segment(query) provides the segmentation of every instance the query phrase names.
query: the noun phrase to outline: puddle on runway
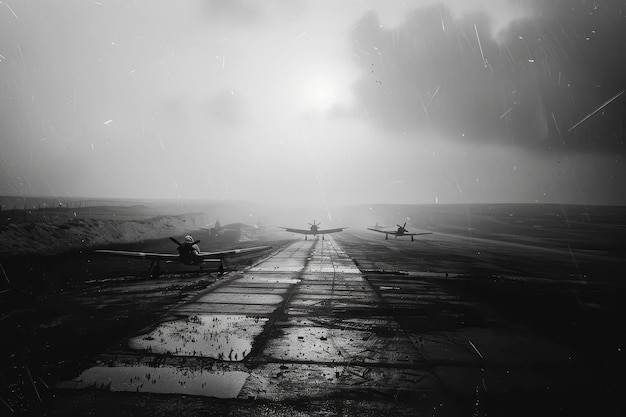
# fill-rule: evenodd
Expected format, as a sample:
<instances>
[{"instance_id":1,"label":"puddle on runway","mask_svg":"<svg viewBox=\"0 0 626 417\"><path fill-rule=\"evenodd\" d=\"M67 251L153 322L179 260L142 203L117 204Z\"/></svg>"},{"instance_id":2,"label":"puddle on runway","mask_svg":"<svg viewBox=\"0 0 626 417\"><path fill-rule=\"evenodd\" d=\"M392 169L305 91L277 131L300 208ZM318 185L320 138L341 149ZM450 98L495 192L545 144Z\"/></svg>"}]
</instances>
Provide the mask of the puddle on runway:
<instances>
[{"instance_id":1,"label":"puddle on runway","mask_svg":"<svg viewBox=\"0 0 626 417\"><path fill-rule=\"evenodd\" d=\"M57 388L80 389L93 387L112 391L195 395L222 398L236 398L243 386L249 374L242 371L216 371L199 368L178 368L171 366L161 366L157 367L147 366L96 366L86 370L74 380L63 382Z\"/></svg>"},{"instance_id":2,"label":"puddle on runway","mask_svg":"<svg viewBox=\"0 0 626 417\"><path fill-rule=\"evenodd\" d=\"M149 333L133 338L129 340L129 348L136 350L142 350L162 354L171 354L177 356L190 356L211 357L217 359L229 361L241 361L250 352L254 338L259 335L268 319L264 318L240 315L194 315L185 319L167 322L160 325Z\"/></svg>"}]
</instances>

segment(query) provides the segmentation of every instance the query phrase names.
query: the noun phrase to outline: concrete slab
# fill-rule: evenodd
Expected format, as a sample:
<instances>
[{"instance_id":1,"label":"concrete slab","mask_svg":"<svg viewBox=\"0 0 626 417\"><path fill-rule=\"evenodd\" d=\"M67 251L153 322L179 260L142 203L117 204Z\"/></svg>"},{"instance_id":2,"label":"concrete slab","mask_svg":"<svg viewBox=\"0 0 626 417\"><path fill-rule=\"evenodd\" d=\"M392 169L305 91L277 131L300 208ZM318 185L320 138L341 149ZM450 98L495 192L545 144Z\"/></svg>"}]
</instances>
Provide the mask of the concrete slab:
<instances>
[{"instance_id":1,"label":"concrete slab","mask_svg":"<svg viewBox=\"0 0 626 417\"><path fill-rule=\"evenodd\" d=\"M343 326L341 322L314 324L310 321L300 322L289 321L275 325L279 335L272 339L264 349L262 359L269 361L283 361L329 363L341 363L414 364L423 361L409 339L396 332L388 332L377 334L371 330L361 330L347 326ZM367 320L364 320L360 327L367 327ZM376 328L375 322L370 322L372 329Z\"/></svg>"},{"instance_id":2,"label":"concrete slab","mask_svg":"<svg viewBox=\"0 0 626 417\"><path fill-rule=\"evenodd\" d=\"M293 274L287 273L289 274L280 275L277 273L272 272L267 274L251 273L247 274L238 280L238 285L257 286L265 286L265 284L272 284L272 288L288 288L292 285L300 282L300 278L295 278Z\"/></svg>"},{"instance_id":3,"label":"concrete slab","mask_svg":"<svg viewBox=\"0 0 626 417\"><path fill-rule=\"evenodd\" d=\"M219 303L224 304L228 303L233 304L259 304L276 305L283 300L282 295L253 293L248 294L244 293L222 292L213 292L205 296L199 298L196 302L201 303Z\"/></svg>"},{"instance_id":4,"label":"concrete slab","mask_svg":"<svg viewBox=\"0 0 626 417\"><path fill-rule=\"evenodd\" d=\"M243 292L249 292L253 291L255 294L282 295L286 293L291 286L276 286L274 285L270 286L265 283L259 283L255 285L247 285L249 284L242 285L239 281L238 284L234 284L229 286L222 287L214 291L214 293L231 294L239 294Z\"/></svg>"},{"instance_id":5,"label":"concrete slab","mask_svg":"<svg viewBox=\"0 0 626 417\"><path fill-rule=\"evenodd\" d=\"M236 314L253 315L266 316L272 314L276 309L275 305L269 304L244 304L230 303L226 304L222 303L198 303L192 302L176 308L176 314L192 315L199 314Z\"/></svg>"},{"instance_id":6,"label":"concrete slab","mask_svg":"<svg viewBox=\"0 0 626 417\"><path fill-rule=\"evenodd\" d=\"M365 395L392 402L397 401L423 401L428 402L441 398L441 384L432 372L416 369L395 369L370 366L361 366L357 364L343 365L295 363L284 364L276 363L269 363L259 366L248 378L240 393L240 398L250 398L274 401L312 400L316 398L331 398L339 396L356 397Z\"/></svg>"}]
</instances>

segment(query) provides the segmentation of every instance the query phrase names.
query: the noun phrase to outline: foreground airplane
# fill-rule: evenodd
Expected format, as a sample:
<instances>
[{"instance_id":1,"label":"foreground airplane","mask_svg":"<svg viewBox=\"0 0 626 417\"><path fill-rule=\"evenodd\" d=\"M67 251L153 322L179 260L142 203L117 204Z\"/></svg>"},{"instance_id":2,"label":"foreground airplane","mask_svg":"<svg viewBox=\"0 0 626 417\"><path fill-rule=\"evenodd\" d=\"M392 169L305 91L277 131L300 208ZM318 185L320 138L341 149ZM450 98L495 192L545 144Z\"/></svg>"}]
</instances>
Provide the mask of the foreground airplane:
<instances>
[{"instance_id":1,"label":"foreground airplane","mask_svg":"<svg viewBox=\"0 0 626 417\"><path fill-rule=\"evenodd\" d=\"M281 227L280 228L284 229L288 232L296 233L305 235L305 240L307 240L309 234L314 236L318 235L322 235L322 239L324 239L324 235L343 231L346 227L341 228L329 229L319 229L320 223L316 223L314 219L313 224L309 223L310 227L309 229L297 229Z\"/></svg>"},{"instance_id":2,"label":"foreground airplane","mask_svg":"<svg viewBox=\"0 0 626 417\"><path fill-rule=\"evenodd\" d=\"M406 227L406 221L403 226L397 225L398 227L397 231L387 231L376 228L367 228L369 230L381 233L385 233L387 241L389 235L393 235L397 238L399 236L410 236L412 241L414 241L414 236L432 234L431 232L409 233Z\"/></svg>"},{"instance_id":3,"label":"foreground airplane","mask_svg":"<svg viewBox=\"0 0 626 417\"><path fill-rule=\"evenodd\" d=\"M152 260L148 271L151 276L158 276L160 271L159 268L159 261L163 260L167 263L178 263L186 265L193 265L200 266L200 270L206 264L213 265L217 264L219 273L223 273L226 265L224 258L235 256L245 255L266 250L272 248L269 246L262 246L247 248L234 249L212 252L204 252L200 251L198 246L199 240L194 241L192 237L188 235L182 243L171 237L169 238L177 245L178 254L166 253L157 253L126 251L110 250L97 250L94 252L116 256Z\"/></svg>"}]
</instances>

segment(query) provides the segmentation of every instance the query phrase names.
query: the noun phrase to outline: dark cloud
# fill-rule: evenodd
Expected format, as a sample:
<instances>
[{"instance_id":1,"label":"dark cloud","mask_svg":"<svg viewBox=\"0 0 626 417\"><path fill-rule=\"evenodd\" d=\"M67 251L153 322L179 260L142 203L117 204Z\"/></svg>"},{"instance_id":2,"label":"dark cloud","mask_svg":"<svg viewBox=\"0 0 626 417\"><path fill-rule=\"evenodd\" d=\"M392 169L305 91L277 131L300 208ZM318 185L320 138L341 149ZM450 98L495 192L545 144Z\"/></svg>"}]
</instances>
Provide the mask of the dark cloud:
<instances>
[{"instance_id":1,"label":"dark cloud","mask_svg":"<svg viewBox=\"0 0 626 417\"><path fill-rule=\"evenodd\" d=\"M352 29L353 49L362 72L357 91L369 118L376 127L392 133L406 133L409 137L430 129L454 138L470 137L476 140L506 142L535 149L555 149L624 152L626 96L620 97L570 132L570 128L625 88L626 52L626 25L624 21L624 2L614 2L595 8L593 2L574 2L562 0L555 2L536 1L533 7L536 15L516 22L495 37L491 37L492 27L487 15L478 13L457 18L444 6L432 6L416 9L399 28L391 30L381 27L375 14L368 14Z\"/></svg>"},{"instance_id":2,"label":"dark cloud","mask_svg":"<svg viewBox=\"0 0 626 417\"><path fill-rule=\"evenodd\" d=\"M562 1L544 2L532 0L536 14L536 26L526 21L509 30L509 39L514 39L517 31L527 33L530 51L541 59L542 64L537 83L546 107L558 122L550 124L550 134L553 138L562 136L564 141L582 149L598 149L624 153L623 143L626 130L626 97L622 96L595 114L571 132L565 132L617 94L626 89L626 80L623 75L626 70L626 4L622 1L593 2L585 1ZM556 123L561 124L561 133L556 130Z\"/></svg>"}]
</instances>

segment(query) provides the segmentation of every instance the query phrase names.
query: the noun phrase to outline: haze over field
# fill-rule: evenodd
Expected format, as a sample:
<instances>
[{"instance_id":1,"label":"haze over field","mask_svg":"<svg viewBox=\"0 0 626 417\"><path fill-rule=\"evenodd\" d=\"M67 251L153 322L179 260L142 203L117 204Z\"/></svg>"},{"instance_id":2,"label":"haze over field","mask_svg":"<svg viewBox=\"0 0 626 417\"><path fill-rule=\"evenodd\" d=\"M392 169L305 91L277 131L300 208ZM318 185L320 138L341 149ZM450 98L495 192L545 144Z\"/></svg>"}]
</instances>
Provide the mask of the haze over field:
<instances>
[{"instance_id":1,"label":"haze over field","mask_svg":"<svg viewBox=\"0 0 626 417\"><path fill-rule=\"evenodd\" d=\"M24 196L240 199L325 206L362 203L521 203L626 204L623 184L626 177L624 138L626 123L626 6L623 1L557 0L275 1L65 1L3 0L0 5L0 194Z\"/></svg>"}]
</instances>

